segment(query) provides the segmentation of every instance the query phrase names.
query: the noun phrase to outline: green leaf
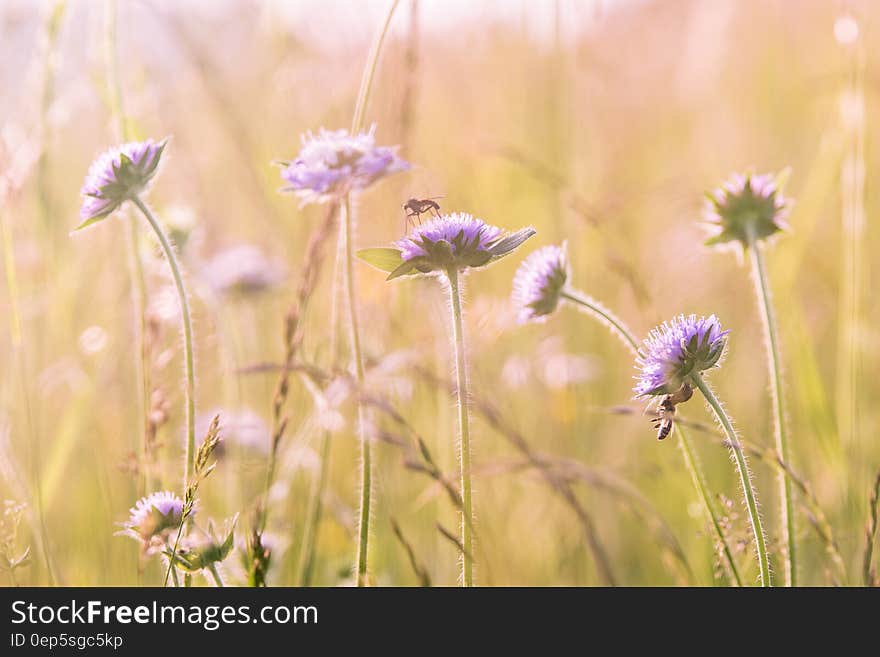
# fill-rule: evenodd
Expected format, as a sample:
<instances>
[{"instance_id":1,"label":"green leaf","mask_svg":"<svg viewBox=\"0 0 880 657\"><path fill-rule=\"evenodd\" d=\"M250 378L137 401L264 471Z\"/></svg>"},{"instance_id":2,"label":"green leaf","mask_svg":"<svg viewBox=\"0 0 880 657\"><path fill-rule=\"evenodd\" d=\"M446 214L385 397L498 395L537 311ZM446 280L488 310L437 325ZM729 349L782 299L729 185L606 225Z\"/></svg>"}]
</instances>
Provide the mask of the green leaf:
<instances>
[{"instance_id":1,"label":"green leaf","mask_svg":"<svg viewBox=\"0 0 880 657\"><path fill-rule=\"evenodd\" d=\"M490 247L489 251L492 253L492 260L497 260L509 254L531 237L536 234L536 230L531 227L527 227L509 235L500 240Z\"/></svg>"},{"instance_id":2,"label":"green leaf","mask_svg":"<svg viewBox=\"0 0 880 657\"><path fill-rule=\"evenodd\" d=\"M399 249L387 247L379 247L375 248L368 248L357 251L357 257L375 268L387 273L396 271L404 262Z\"/></svg>"},{"instance_id":3,"label":"green leaf","mask_svg":"<svg viewBox=\"0 0 880 657\"><path fill-rule=\"evenodd\" d=\"M390 273L386 279L386 282L402 276L417 273L417 269L413 263L409 261L404 261Z\"/></svg>"},{"instance_id":4,"label":"green leaf","mask_svg":"<svg viewBox=\"0 0 880 657\"><path fill-rule=\"evenodd\" d=\"M79 231L90 226L107 218L110 213L109 213L98 216L90 218L86 220L73 229L71 233Z\"/></svg>"}]
</instances>

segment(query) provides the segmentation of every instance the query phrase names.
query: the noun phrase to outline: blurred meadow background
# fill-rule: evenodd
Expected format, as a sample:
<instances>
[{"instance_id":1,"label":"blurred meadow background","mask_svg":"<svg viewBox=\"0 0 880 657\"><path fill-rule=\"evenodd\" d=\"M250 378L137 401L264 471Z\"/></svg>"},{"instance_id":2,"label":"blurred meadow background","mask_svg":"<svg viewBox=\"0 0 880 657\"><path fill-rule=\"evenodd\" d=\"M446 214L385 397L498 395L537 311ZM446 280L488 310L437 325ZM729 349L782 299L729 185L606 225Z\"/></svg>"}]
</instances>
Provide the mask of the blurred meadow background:
<instances>
[{"instance_id":1,"label":"blurred meadow background","mask_svg":"<svg viewBox=\"0 0 880 657\"><path fill-rule=\"evenodd\" d=\"M707 250L699 223L703 194L736 170L791 171L786 194L794 199L790 228L766 252L779 319L796 489L800 584L863 584L871 490L878 467L880 312L871 299L879 273L872 261L880 245L876 214L878 51L879 6L874 2L718 0L587 0L464 2L400 0L386 40L366 114L380 144L397 144L414 167L358 195L356 247L383 245L403 236L405 199L437 196L444 211L463 210L509 230L532 224L538 234L502 263L468 275L466 327L471 373L478 583L485 585L591 585L608 583L596 569L595 543L606 552L615 583L626 585L721 585L727 582L675 436L658 443L641 401L632 401L634 360L602 326L565 306L544 324L519 326L509 302L511 280L519 261L539 246L567 241L575 285L611 308L640 335L677 313L716 314L731 331L725 363L709 376L747 443L778 579L781 547L769 387L760 320L747 268L732 254ZM6 500L0 546L8 562L30 548L30 558L2 583L86 585L162 584L159 560L140 561L136 542L114 535L137 499L150 490L180 490L184 416L177 301L159 249L138 217L147 303L143 353L126 242L127 211L75 236L81 183L94 156L121 139L106 71L117 67L125 129L137 138L172 136L148 199L176 242L195 314L198 438L219 412L223 442L216 471L199 488L198 522L239 514L235 551L220 567L227 584L244 583L241 553L264 482L286 314L295 300L308 243L328 210L278 193L282 182L272 160L294 158L305 131L349 127L368 49L388 4L384 2L7 0L0 5L0 159L4 273L0 296L0 500ZM375 448L370 577L380 585L457 584L459 551L440 529L457 534L458 514L442 481L457 482L452 352L445 296L431 279L385 282L384 275L358 262L357 284ZM294 374L283 412L290 418L270 499L271 585L301 585L307 512L324 465L327 475L309 584L351 584L356 534L359 459L351 391L340 376L322 389ZM697 397L679 411L697 426L690 431L747 584L756 582L757 571L735 471L703 401ZM330 239L303 319L298 360L331 371L349 366L348 339L334 292L335 239ZM833 540L844 563L836 565L827 547Z\"/></svg>"}]
</instances>

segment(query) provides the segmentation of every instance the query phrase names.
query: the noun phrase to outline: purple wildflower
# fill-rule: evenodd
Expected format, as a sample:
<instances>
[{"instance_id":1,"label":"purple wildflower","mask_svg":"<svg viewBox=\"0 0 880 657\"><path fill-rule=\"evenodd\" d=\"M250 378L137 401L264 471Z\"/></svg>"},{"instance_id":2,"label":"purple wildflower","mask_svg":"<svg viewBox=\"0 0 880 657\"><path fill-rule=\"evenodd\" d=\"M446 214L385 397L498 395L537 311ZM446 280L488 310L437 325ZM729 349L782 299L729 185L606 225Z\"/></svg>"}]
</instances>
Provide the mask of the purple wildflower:
<instances>
[{"instance_id":1,"label":"purple wildflower","mask_svg":"<svg viewBox=\"0 0 880 657\"><path fill-rule=\"evenodd\" d=\"M645 341L642 353L637 360L639 374L634 390L637 396L652 396L672 393L680 388L688 376L716 366L724 350L728 330L722 331L719 321L714 315L698 318L694 314L687 316L681 315L653 329Z\"/></svg>"},{"instance_id":2,"label":"purple wildflower","mask_svg":"<svg viewBox=\"0 0 880 657\"><path fill-rule=\"evenodd\" d=\"M512 300L517 309L520 323L531 321L545 321L547 316L555 310L569 275L565 243L561 246L551 245L540 248L525 259L517 270L513 282Z\"/></svg>"},{"instance_id":3,"label":"purple wildflower","mask_svg":"<svg viewBox=\"0 0 880 657\"><path fill-rule=\"evenodd\" d=\"M240 244L221 251L211 258L203 270L203 276L213 289L220 293L256 294L270 289L282 283L286 273L283 263L267 256L257 247L247 244Z\"/></svg>"},{"instance_id":4,"label":"purple wildflower","mask_svg":"<svg viewBox=\"0 0 880 657\"><path fill-rule=\"evenodd\" d=\"M131 142L109 149L97 158L90 167L81 191L84 200L80 210L81 228L107 216L116 210L126 201L143 191L156 173L167 139L157 143L150 139L142 142Z\"/></svg>"},{"instance_id":5,"label":"purple wildflower","mask_svg":"<svg viewBox=\"0 0 880 657\"><path fill-rule=\"evenodd\" d=\"M704 216L710 235L707 245L721 245L736 241L746 248L752 239L756 241L767 238L780 231L788 228L785 218L790 209L791 202L783 196L775 178L769 174L756 175L750 174L735 174L720 187L707 195Z\"/></svg>"},{"instance_id":6,"label":"purple wildflower","mask_svg":"<svg viewBox=\"0 0 880 657\"><path fill-rule=\"evenodd\" d=\"M176 530L182 520L183 506L183 500L171 491L159 491L142 498L130 509L128 522L124 524L127 533L148 543L153 537L159 537L170 530Z\"/></svg>"},{"instance_id":7,"label":"purple wildflower","mask_svg":"<svg viewBox=\"0 0 880 657\"><path fill-rule=\"evenodd\" d=\"M461 270L474 267L480 267L508 254L535 232L531 227L505 237L504 231L466 213L451 213L430 220L418 226L404 238L395 242L402 263L389 278L408 273L428 273L452 269Z\"/></svg>"},{"instance_id":8,"label":"purple wildflower","mask_svg":"<svg viewBox=\"0 0 880 657\"><path fill-rule=\"evenodd\" d=\"M353 136L345 130L329 131L322 128L316 136L309 132L302 137L302 147L297 158L289 162L281 162L283 169L280 176L289 184L282 190L294 192L302 198L304 203L321 203L341 196L351 191L364 189L382 177L408 169L410 165L396 154L397 147L375 146L374 125L369 131Z\"/></svg>"}]
</instances>

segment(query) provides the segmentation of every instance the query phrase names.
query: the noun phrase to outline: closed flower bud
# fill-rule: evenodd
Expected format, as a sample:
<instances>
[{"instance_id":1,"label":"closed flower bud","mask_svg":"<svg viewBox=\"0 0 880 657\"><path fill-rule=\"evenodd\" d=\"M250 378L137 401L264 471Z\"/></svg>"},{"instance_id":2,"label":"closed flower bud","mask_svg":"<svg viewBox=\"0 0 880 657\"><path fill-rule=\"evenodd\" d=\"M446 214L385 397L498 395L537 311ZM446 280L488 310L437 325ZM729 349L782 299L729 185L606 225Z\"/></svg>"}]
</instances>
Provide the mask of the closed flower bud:
<instances>
[{"instance_id":1,"label":"closed flower bud","mask_svg":"<svg viewBox=\"0 0 880 657\"><path fill-rule=\"evenodd\" d=\"M710 245L741 245L744 250L751 241L761 241L788 227L784 220L790 208L791 202L783 196L776 179L772 175L736 174L720 187L707 195L704 213L704 217L710 236L706 243Z\"/></svg>"}]
</instances>

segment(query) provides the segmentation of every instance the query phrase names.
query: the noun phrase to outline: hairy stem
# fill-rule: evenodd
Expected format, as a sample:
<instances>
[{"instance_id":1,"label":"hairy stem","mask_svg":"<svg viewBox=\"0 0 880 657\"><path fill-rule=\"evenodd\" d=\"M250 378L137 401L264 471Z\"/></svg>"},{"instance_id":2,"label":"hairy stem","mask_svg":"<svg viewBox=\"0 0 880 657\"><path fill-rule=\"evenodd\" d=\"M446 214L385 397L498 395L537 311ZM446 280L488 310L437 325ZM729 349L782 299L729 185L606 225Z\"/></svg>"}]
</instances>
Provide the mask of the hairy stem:
<instances>
[{"instance_id":1,"label":"hairy stem","mask_svg":"<svg viewBox=\"0 0 880 657\"><path fill-rule=\"evenodd\" d=\"M741 578L731 550L723 531L704 478L688 435L680 426L676 425L686 469L689 473L716 535L717 540L722 549L731 576L738 586L742 586ZM623 322L600 304L577 290L567 289L560 296L570 301L602 323L611 328L614 335L618 337L624 345L635 354L639 354L639 345L634 335Z\"/></svg>"},{"instance_id":2,"label":"hairy stem","mask_svg":"<svg viewBox=\"0 0 880 657\"><path fill-rule=\"evenodd\" d=\"M473 539L472 535L473 519L471 477L471 454L469 430L468 397L468 379L462 316L461 294L458 271L451 267L447 272L452 313L453 332L456 362L457 399L459 428L459 453L461 476L462 514L461 524L462 562L462 586L473 587Z\"/></svg>"},{"instance_id":3,"label":"hairy stem","mask_svg":"<svg viewBox=\"0 0 880 657\"><path fill-rule=\"evenodd\" d=\"M566 289L559 293L561 297L576 304L580 308L585 310L601 322L611 328L613 333L635 354L639 354L639 346L631 331L627 328L625 324L599 303L580 292L572 289Z\"/></svg>"},{"instance_id":4,"label":"hairy stem","mask_svg":"<svg viewBox=\"0 0 880 657\"><path fill-rule=\"evenodd\" d=\"M371 443L365 432L365 411L363 403L358 399L357 406L357 428L361 449L361 481L356 568L357 586L365 586L367 581L369 529L372 488L372 464ZM342 206L344 216L342 224L345 254L344 263L344 272L347 304L348 308L350 342L357 386L361 388L364 382L364 365L360 339L359 324L354 284L351 203L347 195Z\"/></svg>"},{"instance_id":5,"label":"hairy stem","mask_svg":"<svg viewBox=\"0 0 880 657\"><path fill-rule=\"evenodd\" d=\"M134 195L131 199L147 220L158 238L173 276L180 306L184 339L185 383L186 423L186 446L184 475L182 487L185 491L192 477L195 448L195 381L192 321L188 299L181 272L174 249L158 221L149 209L138 196Z\"/></svg>"},{"instance_id":6,"label":"hairy stem","mask_svg":"<svg viewBox=\"0 0 880 657\"><path fill-rule=\"evenodd\" d=\"M356 576L357 586L365 586L367 582L368 550L372 478L372 463L371 446L365 434L365 415L363 404L358 399L358 431L361 448L361 485L356 566ZM356 382L359 388L363 386L364 372L363 357L361 348L354 279L353 221L350 194L345 196L342 206L344 214L341 237L344 244L344 272L349 321L351 349L355 368ZM363 74L353 117L351 133L356 134L361 130L376 69L384 40L399 0L391 0L382 24L373 42Z\"/></svg>"},{"instance_id":7,"label":"hairy stem","mask_svg":"<svg viewBox=\"0 0 880 657\"><path fill-rule=\"evenodd\" d=\"M768 364L774 413L774 429L775 447L784 463L791 464L782 382L782 369L777 324L771 297L762 248L750 232L748 247L756 293L760 308L767 349ZM782 472L778 472L777 479L780 493L781 515L781 525L783 533L783 542L786 547L784 565L786 586L796 586L796 531L794 517L794 507L791 480Z\"/></svg>"},{"instance_id":8,"label":"hairy stem","mask_svg":"<svg viewBox=\"0 0 880 657\"><path fill-rule=\"evenodd\" d=\"M690 377L695 387L700 390L726 434L729 443L729 447L737 466L753 533L762 586L772 586L765 537L760 516L755 492L744 452L730 420L719 401L698 372L693 372Z\"/></svg>"}]
</instances>

